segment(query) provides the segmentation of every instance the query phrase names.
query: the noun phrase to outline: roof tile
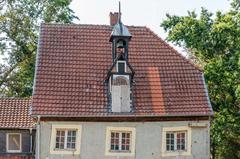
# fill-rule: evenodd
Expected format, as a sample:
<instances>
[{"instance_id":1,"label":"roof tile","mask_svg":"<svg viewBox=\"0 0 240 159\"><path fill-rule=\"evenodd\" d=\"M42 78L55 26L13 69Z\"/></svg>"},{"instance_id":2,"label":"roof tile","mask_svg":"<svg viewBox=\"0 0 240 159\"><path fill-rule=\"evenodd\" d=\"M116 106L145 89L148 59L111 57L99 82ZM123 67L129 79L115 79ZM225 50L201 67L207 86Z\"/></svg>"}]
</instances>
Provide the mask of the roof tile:
<instances>
[{"instance_id":1,"label":"roof tile","mask_svg":"<svg viewBox=\"0 0 240 159\"><path fill-rule=\"evenodd\" d=\"M23 128L33 128L33 120L30 115L30 111L31 99L25 99L7 98L1 98L0 101L0 128Z\"/></svg>"},{"instance_id":2,"label":"roof tile","mask_svg":"<svg viewBox=\"0 0 240 159\"><path fill-rule=\"evenodd\" d=\"M112 29L109 25L70 25L42 24L39 45L38 60L33 99L33 104L32 111L33 115L45 115L68 116L107 116L113 114L107 112L107 102L106 87L104 82L107 76L107 70L112 66L111 47L109 39ZM133 91L135 112L129 115L143 115L147 116L160 115L210 115L212 113L204 87L204 82L202 79L202 72L149 29L144 27L127 26L132 35L132 39L129 45L129 62L135 71Z\"/></svg>"}]
</instances>

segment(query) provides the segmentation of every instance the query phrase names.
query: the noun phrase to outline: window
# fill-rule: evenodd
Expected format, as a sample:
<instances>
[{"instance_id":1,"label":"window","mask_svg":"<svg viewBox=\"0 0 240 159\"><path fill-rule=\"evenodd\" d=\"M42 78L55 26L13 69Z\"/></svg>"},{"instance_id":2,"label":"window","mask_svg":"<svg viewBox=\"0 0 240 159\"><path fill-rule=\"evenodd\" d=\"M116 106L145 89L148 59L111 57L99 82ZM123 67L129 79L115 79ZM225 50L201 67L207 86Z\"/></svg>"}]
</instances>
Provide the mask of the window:
<instances>
[{"instance_id":1,"label":"window","mask_svg":"<svg viewBox=\"0 0 240 159\"><path fill-rule=\"evenodd\" d=\"M118 61L117 64L117 72L122 74L126 72L126 62L124 61Z\"/></svg>"},{"instance_id":2,"label":"window","mask_svg":"<svg viewBox=\"0 0 240 159\"><path fill-rule=\"evenodd\" d=\"M52 133L51 138L50 153L53 154L80 154L80 150L81 132L81 125L52 125Z\"/></svg>"},{"instance_id":3,"label":"window","mask_svg":"<svg viewBox=\"0 0 240 159\"><path fill-rule=\"evenodd\" d=\"M58 149L67 149L71 150L72 148L74 151L76 144L76 130L57 130L56 133L56 143L55 148Z\"/></svg>"},{"instance_id":4,"label":"window","mask_svg":"<svg viewBox=\"0 0 240 159\"><path fill-rule=\"evenodd\" d=\"M21 138L21 134L19 133L8 133L7 136L7 140L6 144L7 142L6 148L7 146L7 152L12 152L14 153L23 151L20 149L22 149Z\"/></svg>"},{"instance_id":5,"label":"window","mask_svg":"<svg viewBox=\"0 0 240 159\"><path fill-rule=\"evenodd\" d=\"M182 156L191 155L191 128L187 126L183 126L179 127L164 127L162 133L162 156L174 156L178 155Z\"/></svg>"},{"instance_id":6,"label":"window","mask_svg":"<svg viewBox=\"0 0 240 159\"><path fill-rule=\"evenodd\" d=\"M182 131L184 132L179 131L181 132L167 132L166 135L166 150L169 151L182 151L180 150L185 151L186 149L186 132Z\"/></svg>"},{"instance_id":7,"label":"window","mask_svg":"<svg viewBox=\"0 0 240 159\"><path fill-rule=\"evenodd\" d=\"M113 132L115 131L111 132L111 141L110 150L113 151L130 151L130 137L131 133L129 132Z\"/></svg>"},{"instance_id":8,"label":"window","mask_svg":"<svg viewBox=\"0 0 240 159\"><path fill-rule=\"evenodd\" d=\"M129 127L107 127L106 140L106 148L105 155L110 156L134 156L135 154L135 128Z\"/></svg>"}]
</instances>

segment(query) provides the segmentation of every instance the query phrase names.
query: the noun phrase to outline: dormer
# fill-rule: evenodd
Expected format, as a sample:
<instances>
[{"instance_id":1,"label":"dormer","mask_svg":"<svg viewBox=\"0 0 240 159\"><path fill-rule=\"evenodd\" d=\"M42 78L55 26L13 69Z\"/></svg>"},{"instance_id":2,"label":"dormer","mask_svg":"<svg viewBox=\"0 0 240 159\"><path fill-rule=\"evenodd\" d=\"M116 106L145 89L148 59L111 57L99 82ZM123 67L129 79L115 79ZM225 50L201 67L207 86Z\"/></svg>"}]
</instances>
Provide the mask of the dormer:
<instances>
[{"instance_id":1,"label":"dormer","mask_svg":"<svg viewBox=\"0 0 240 159\"><path fill-rule=\"evenodd\" d=\"M131 35L127 27L122 24L121 20L120 3L119 5L119 13L113 13L115 14L110 13L110 16L115 16L117 15L118 20L110 19L118 23L113 25L113 29L111 35L110 40L109 40L112 44L112 59L113 63L108 73L108 98L110 108L109 111L115 113L132 112L132 91L131 89L133 76L134 72L132 68L128 62L128 46L129 42L131 39Z\"/></svg>"}]
</instances>

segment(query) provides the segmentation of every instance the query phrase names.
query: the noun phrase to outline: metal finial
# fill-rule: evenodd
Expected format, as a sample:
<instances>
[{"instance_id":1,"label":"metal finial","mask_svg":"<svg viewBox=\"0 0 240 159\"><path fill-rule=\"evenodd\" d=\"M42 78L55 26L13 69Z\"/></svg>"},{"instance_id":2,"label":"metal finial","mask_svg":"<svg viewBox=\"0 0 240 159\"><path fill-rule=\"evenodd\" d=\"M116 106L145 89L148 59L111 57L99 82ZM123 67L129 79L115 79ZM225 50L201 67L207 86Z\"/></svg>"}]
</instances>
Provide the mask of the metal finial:
<instances>
[{"instance_id":1,"label":"metal finial","mask_svg":"<svg viewBox=\"0 0 240 159\"><path fill-rule=\"evenodd\" d=\"M118 20L119 24L121 21L121 2L119 0L119 7Z\"/></svg>"}]
</instances>

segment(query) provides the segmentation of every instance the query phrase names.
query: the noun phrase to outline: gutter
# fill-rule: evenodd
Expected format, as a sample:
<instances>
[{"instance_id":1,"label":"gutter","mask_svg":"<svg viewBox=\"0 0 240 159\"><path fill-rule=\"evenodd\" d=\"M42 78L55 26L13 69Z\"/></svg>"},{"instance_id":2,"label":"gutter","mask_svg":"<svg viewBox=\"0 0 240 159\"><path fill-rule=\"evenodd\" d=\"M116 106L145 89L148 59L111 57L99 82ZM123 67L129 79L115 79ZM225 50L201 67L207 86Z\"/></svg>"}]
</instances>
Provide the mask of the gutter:
<instances>
[{"instance_id":1,"label":"gutter","mask_svg":"<svg viewBox=\"0 0 240 159\"><path fill-rule=\"evenodd\" d=\"M33 143L32 140L33 139L32 134L33 136L32 132L32 128L29 129L30 137L30 153L32 153L33 148L33 144L32 146Z\"/></svg>"},{"instance_id":2,"label":"gutter","mask_svg":"<svg viewBox=\"0 0 240 159\"><path fill-rule=\"evenodd\" d=\"M90 118L88 117L100 118L121 117L146 117L150 118L155 117L208 117L212 115L213 114L172 114L156 115L150 115L152 114L146 115L136 115L129 113L131 114L123 115L113 114L100 116L96 115L83 115L79 116L61 115L41 115L41 117L61 117L78 118L83 118L87 117ZM31 115L34 117L38 117L40 115Z\"/></svg>"},{"instance_id":3,"label":"gutter","mask_svg":"<svg viewBox=\"0 0 240 159\"><path fill-rule=\"evenodd\" d=\"M41 142L40 137L40 132L41 128L40 121L40 116L38 116L37 119L37 140L36 138L37 144L37 154L36 159L40 159L40 140Z\"/></svg>"}]
</instances>

